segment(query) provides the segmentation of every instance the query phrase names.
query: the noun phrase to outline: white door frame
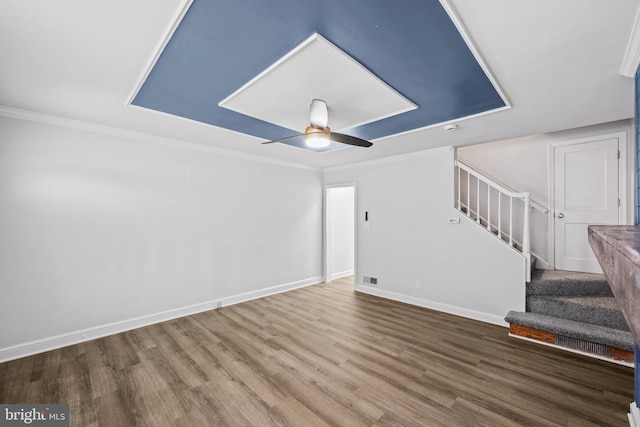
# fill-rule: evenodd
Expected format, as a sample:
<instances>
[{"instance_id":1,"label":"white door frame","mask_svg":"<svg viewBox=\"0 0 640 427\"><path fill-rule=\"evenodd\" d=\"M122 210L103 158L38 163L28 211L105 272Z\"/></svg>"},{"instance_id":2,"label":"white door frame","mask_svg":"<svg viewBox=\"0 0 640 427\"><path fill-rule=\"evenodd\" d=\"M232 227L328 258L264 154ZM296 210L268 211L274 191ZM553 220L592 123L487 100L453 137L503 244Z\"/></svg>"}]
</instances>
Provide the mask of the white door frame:
<instances>
[{"instance_id":1,"label":"white door frame","mask_svg":"<svg viewBox=\"0 0 640 427\"><path fill-rule=\"evenodd\" d=\"M323 269L324 281L327 282L331 281L331 267L330 263L331 257L330 227L329 218L329 208L327 195L331 189L345 187L354 187L354 247L354 277L357 278L357 272L358 266L357 262L358 246L358 232L357 219L358 215L357 196L357 183L345 183L343 184L324 185L323 198ZM357 280L354 280L354 287L357 282Z\"/></svg>"},{"instance_id":2,"label":"white door frame","mask_svg":"<svg viewBox=\"0 0 640 427\"><path fill-rule=\"evenodd\" d=\"M555 230L554 215L556 211L555 206L555 149L562 146L575 145L599 141L607 139L618 139L618 147L620 154L620 158L618 164L618 181L619 185L618 190L618 196L620 200L620 205L618 211L618 218L619 224L628 224L630 216L629 209L633 204L634 196L628 192L629 184L628 170L629 170L628 160L630 147L628 133L625 131L611 133L588 137L562 142L553 143L549 144L549 159L548 163L549 173L549 185L548 190L549 198L548 203L549 209L548 224L549 236L548 240L549 256L549 267L555 270Z\"/></svg>"}]
</instances>

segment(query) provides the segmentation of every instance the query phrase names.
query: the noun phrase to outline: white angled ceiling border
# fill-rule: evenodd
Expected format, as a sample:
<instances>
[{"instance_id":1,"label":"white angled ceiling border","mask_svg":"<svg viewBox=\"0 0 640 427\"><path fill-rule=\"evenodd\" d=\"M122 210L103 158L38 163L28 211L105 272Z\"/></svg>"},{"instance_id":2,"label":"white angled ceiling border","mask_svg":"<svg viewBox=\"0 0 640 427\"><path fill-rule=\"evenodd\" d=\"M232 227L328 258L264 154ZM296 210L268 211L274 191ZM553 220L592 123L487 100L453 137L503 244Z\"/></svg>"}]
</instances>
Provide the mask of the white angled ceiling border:
<instances>
[{"instance_id":1,"label":"white angled ceiling border","mask_svg":"<svg viewBox=\"0 0 640 427\"><path fill-rule=\"evenodd\" d=\"M377 121L416 109L418 106L377 76L356 60L318 33L314 33L304 41L277 61L220 102L219 106L236 112L285 127L295 129L295 120L278 118L261 111L258 105L264 100L256 99L247 106L247 99L241 100L242 96L251 96L250 92L256 93L272 91L281 95L292 94L291 89L278 84L277 88L272 84L274 76L290 75L292 68L309 68L307 74L312 75L313 71L311 64L305 61L299 63L300 55L309 54L311 48L318 50L313 53L328 55L322 62L329 63L333 60L336 67L341 67L344 71L343 76L358 76L349 87L368 87L367 93L380 97L385 97L389 102L378 103L386 108L379 107L376 112L358 114L359 118L346 120L344 113L340 118L343 124L335 129L349 129ZM335 95L334 89L327 89L334 87L333 82L329 87L325 81L316 90L311 86L309 90L309 99L305 99L305 106L301 109L299 104L295 111L302 111L308 125L308 106L312 99L324 99L329 105L330 113L329 124L336 121L331 119L331 101L323 98L323 92L328 92L328 96ZM343 102L343 107L350 107ZM267 80L271 78L271 86ZM392 103L397 106L391 108ZM293 61L298 58L297 64ZM354 111L359 109L350 109Z\"/></svg>"},{"instance_id":2,"label":"white angled ceiling border","mask_svg":"<svg viewBox=\"0 0 640 427\"><path fill-rule=\"evenodd\" d=\"M506 95L491 72L479 51L475 46L462 21L449 0L440 0L441 4L449 16L464 40L466 44L481 67L485 74L496 90L505 104L505 107L488 111L484 113L477 114L469 117L475 117L479 115L492 113L497 111L501 111L507 108L511 108L511 105Z\"/></svg>"},{"instance_id":3,"label":"white angled ceiling border","mask_svg":"<svg viewBox=\"0 0 640 427\"><path fill-rule=\"evenodd\" d=\"M161 55L193 3L195 0L182 0L181 4L177 8L167 28L161 38L151 58L126 101L125 100L125 105L131 105L144 83L155 66Z\"/></svg>"},{"instance_id":4,"label":"white angled ceiling border","mask_svg":"<svg viewBox=\"0 0 640 427\"><path fill-rule=\"evenodd\" d=\"M479 51L475 46L472 40L457 13L448 0L439 0L441 4L451 19L460 34L485 74L505 104L505 106L482 112L470 115L452 119L447 121L431 124L426 126L370 140L376 142L399 136L405 135L451 124L457 123L474 118L496 113L513 108L505 93L502 89L486 64Z\"/></svg>"}]
</instances>

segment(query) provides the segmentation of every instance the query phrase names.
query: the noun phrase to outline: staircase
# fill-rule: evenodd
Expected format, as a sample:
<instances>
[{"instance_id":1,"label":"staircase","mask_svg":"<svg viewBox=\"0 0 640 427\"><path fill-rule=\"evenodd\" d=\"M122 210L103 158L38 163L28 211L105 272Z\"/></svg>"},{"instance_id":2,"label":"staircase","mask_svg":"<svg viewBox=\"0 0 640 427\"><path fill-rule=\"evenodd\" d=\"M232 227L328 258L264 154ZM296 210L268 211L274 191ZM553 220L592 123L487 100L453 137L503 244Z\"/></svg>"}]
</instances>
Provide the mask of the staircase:
<instances>
[{"instance_id":1,"label":"staircase","mask_svg":"<svg viewBox=\"0 0 640 427\"><path fill-rule=\"evenodd\" d=\"M526 291L526 312L509 312L505 319L510 325L510 335L540 342L557 347L630 366L634 364L634 342L621 311L603 275L552 270L535 270Z\"/></svg>"},{"instance_id":2,"label":"staircase","mask_svg":"<svg viewBox=\"0 0 640 427\"><path fill-rule=\"evenodd\" d=\"M474 169L460 160L456 160L456 208L507 245L521 253L526 260L525 281L530 282L532 267L535 263L536 258L542 259L539 255L531 251L530 238L530 212L533 208L545 214L549 211L536 202L531 200L528 192L517 192L501 183Z\"/></svg>"},{"instance_id":3,"label":"staircase","mask_svg":"<svg viewBox=\"0 0 640 427\"><path fill-rule=\"evenodd\" d=\"M525 312L509 312L505 319L510 325L510 335L534 341L626 365L633 366L634 358L634 342L621 311L603 275L553 270L534 270L536 257L546 263L544 259L530 249L530 210L535 209L544 215L548 213L547 209L530 199L529 193L517 192L457 159L456 164L456 208L498 239L523 255L525 259L526 305Z\"/></svg>"}]
</instances>

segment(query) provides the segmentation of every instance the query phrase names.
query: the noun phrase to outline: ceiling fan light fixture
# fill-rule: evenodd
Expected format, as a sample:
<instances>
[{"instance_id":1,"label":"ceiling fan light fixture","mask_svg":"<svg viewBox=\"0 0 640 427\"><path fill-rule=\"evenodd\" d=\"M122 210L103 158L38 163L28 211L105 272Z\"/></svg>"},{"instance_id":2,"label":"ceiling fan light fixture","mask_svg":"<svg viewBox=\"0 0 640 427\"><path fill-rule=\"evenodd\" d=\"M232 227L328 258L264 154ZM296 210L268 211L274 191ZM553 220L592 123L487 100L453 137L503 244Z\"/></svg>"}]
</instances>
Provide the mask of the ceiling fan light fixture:
<instances>
[{"instance_id":1,"label":"ceiling fan light fixture","mask_svg":"<svg viewBox=\"0 0 640 427\"><path fill-rule=\"evenodd\" d=\"M329 128L324 129L307 128L305 140L306 145L311 148L325 148L329 146L331 142L330 139L330 133Z\"/></svg>"},{"instance_id":2,"label":"ceiling fan light fixture","mask_svg":"<svg viewBox=\"0 0 640 427\"><path fill-rule=\"evenodd\" d=\"M348 146L371 147L372 143L357 137L339 133L332 133L330 129L327 125L328 115L328 111L325 101L314 99L311 104L310 109L310 126L307 127L304 134L300 134L264 142L261 144L269 144L294 140L300 140L304 137L304 144L308 147L320 152L324 151L322 149L330 147L332 142L335 142L338 147L343 144Z\"/></svg>"},{"instance_id":3,"label":"ceiling fan light fixture","mask_svg":"<svg viewBox=\"0 0 640 427\"><path fill-rule=\"evenodd\" d=\"M315 135L310 135L306 137L305 143L308 147L315 148L325 148L330 145L330 141L326 135L318 134L313 134Z\"/></svg>"}]
</instances>

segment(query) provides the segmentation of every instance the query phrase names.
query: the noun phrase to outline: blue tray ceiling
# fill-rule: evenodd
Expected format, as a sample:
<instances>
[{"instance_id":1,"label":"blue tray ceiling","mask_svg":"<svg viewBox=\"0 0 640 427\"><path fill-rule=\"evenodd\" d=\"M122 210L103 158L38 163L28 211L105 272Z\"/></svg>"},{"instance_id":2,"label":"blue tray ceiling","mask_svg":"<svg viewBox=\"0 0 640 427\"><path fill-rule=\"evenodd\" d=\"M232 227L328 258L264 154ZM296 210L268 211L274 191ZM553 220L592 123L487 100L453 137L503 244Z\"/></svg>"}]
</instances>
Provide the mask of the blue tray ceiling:
<instances>
[{"instance_id":1,"label":"blue tray ceiling","mask_svg":"<svg viewBox=\"0 0 640 427\"><path fill-rule=\"evenodd\" d=\"M220 0L195 0L132 102L135 105L267 139L275 139L299 133L302 129L288 129L220 107L218 103L277 61L314 33L319 33L417 105L417 109L351 129L348 134L372 140L505 107L505 103L484 72L443 7L438 0L326 0L320 1L280 0L275 1L253 0L226 1Z\"/></svg>"}]
</instances>

